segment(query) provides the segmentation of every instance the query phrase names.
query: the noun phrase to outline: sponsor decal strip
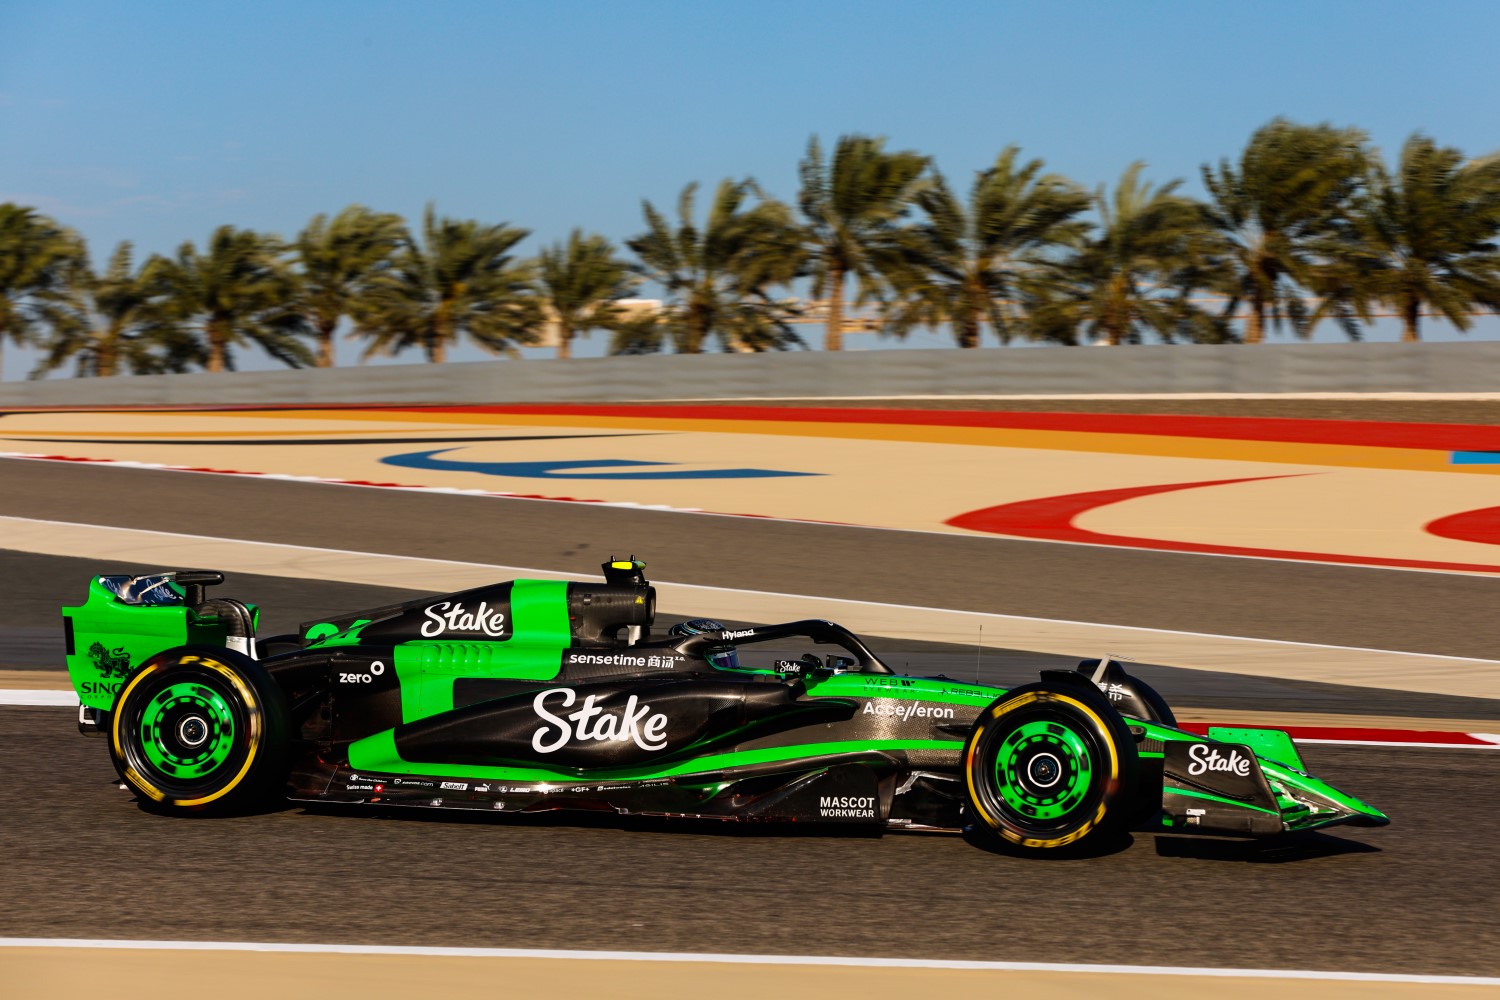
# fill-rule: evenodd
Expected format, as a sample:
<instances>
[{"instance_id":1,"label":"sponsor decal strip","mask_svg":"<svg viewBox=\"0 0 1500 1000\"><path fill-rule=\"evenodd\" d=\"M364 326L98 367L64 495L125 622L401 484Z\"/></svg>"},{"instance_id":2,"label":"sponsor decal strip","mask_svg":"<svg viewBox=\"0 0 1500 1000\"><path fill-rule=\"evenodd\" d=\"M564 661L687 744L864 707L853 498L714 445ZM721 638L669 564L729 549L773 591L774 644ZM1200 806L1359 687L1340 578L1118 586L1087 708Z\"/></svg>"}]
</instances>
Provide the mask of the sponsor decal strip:
<instances>
[{"instance_id":1,"label":"sponsor decal strip","mask_svg":"<svg viewBox=\"0 0 1500 1000\"><path fill-rule=\"evenodd\" d=\"M1021 962L844 956L492 948L293 943L22 938L0 938L0 948L55 948L148 951L244 952L474 958L689 963L993 971L1310 980L1500 987L1500 977L1346 972L1340 971Z\"/></svg>"}]
</instances>

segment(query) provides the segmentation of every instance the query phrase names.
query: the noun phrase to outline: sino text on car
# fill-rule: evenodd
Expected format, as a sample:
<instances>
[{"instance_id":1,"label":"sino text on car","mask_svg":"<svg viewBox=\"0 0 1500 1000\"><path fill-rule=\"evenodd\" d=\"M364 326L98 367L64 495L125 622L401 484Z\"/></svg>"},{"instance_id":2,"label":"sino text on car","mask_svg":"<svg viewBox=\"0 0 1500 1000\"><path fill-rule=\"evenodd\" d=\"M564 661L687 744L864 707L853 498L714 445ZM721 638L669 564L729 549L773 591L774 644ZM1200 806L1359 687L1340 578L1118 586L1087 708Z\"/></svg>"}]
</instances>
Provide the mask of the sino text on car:
<instances>
[{"instance_id":1,"label":"sino text on car","mask_svg":"<svg viewBox=\"0 0 1500 1000\"><path fill-rule=\"evenodd\" d=\"M1206 738L1179 729L1164 699L1112 660L1082 662L1077 671L1042 671L1037 682L1009 689L894 673L860 637L819 619L727 630L708 623L690 634L653 633L656 594L634 558L604 564L605 583L521 579L308 623L296 634L256 641L257 607L205 594L224 577L210 570L95 577L84 605L63 608L68 667L81 702L80 729L104 735L120 779L147 807L171 813L252 809L269 799L511 813L584 809L638 815L970 831L1010 850L1044 852L1106 840L1126 829L1265 837L1338 824L1385 825L1383 813L1307 773L1292 739L1276 729L1210 729ZM757 651L794 644L837 650L750 665Z\"/></svg>"}]
</instances>

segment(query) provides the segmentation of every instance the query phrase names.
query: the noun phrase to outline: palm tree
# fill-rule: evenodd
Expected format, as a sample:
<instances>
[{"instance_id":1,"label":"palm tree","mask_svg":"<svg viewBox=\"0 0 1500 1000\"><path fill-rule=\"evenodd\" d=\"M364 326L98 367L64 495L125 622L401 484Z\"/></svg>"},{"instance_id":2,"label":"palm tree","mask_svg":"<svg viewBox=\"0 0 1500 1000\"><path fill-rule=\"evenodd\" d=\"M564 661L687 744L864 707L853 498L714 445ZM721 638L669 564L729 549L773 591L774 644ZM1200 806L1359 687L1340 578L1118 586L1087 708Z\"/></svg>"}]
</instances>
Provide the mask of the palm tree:
<instances>
[{"instance_id":1,"label":"palm tree","mask_svg":"<svg viewBox=\"0 0 1500 1000\"><path fill-rule=\"evenodd\" d=\"M1378 161L1372 164L1368 188L1358 200L1325 272L1326 296L1320 311L1332 312L1348 325L1350 311L1367 323L1373 320L1370 306L1376 302L1394 310L1402 319L1404 342L1420 340L1420 318L1424 311L1439 313L1464 332L1471 326L1469 313L1474 306L1500 310L1500 154L1466 162L1458 149L1440 147L1430 138L1416 133L1405 144L1394 176Z\"/></svg>"},{"instance_id":2,"label":"palm tree","mask_svg":"<svg viewBox=\"0 0 1500 1000\"><path fill-rule=\"evenodd\" d=\"M1042 160L1018 164L1019 148L1012 146L1001 152L992 167L977 174L965 206L952 192L941 174L915 198L927 219L900 242L902 265L892 273L897 293L895 305L884 312L890 331L900 335L917 323L932 328L950 322L959 347L976 348L986 321L1004 344L1013 332L1003 303L1017 298L1020 278L1063 245L1075 245L1087 231L1087 224L1077 217L1091 205L1088 193L1060 175L1042 173Z\"/></svg>"},{"instance_id":3,"label":"palm tree","mask_svg":"<svg viewBox=\"0 0 1500 1000\"><path fill-rule=\"evenodd\" d=\"M104 274L85 273L80 282L79 306L66 323L56 323L45 343L46 352L31 375L34 379L73 360L76 375L109 377L128 369L133 375L186 371L191 364L204 364L206 357L203 345L190 331L171 321L153 296L150 283L133 266L132 244L123 241L115 250Z\"/></svg>"},{"instance_id":4,"label":"palm tree","mask_svg":"<svg viewBox=\"0 0 1500 1000\"><path fill-rule=\"evenodd\" d=\"M394 260L391 270L376 276L355 315L355 335L370 339L363 358L394 355L410 347L421 347L429 362L444 363L449 348L466 336L490 353L516 355L516 346L537 341L542 315L533 287L533 267L516 260L512 251L530 232L504 223L484 226L477 221L438 217L430 204L424 212L421 243L409 238Z\"/></svg>"},{"instance_id":5,"label":"palm tree","mask_svg":"<svg viewBox=\"0 0 1500 1000\"><path fill-rule=\"evenodd\" d=\"M612 337L609 351L610 355L640 355L661 353L669 336L669 329L664 317L653 312L644 311L625 316L611 326Z\"/></svg>"},{"instance_id":6,"label":"palm tree","mask_svg":"<svg viewBox=\"0 0 1500 1000\"><path fill-rule=\"evenodd\" d=\"M840 136L831 160L825 164L819 140L814 135L799 169L801 182L799 205L806 224L813 297L827 299L828 307L824 348L834 352L842 347L846 279L851 275L857 280L856 304L881 298L883 262L888 263L899 253L893 245L915 197L923 190L928 158L911 151L885 152L884 139L858 135Z\"/></svg>"},{"instance_id":7,"label":"palm tree","mask_svg":"<svg viewBox=\"0 0 1500 1000\"><path fill-rule=\"evenodd\" d=\"M1210 267L1215 244L1201 205L1176 193L1180 180L1156 187L1139 179L1145 164L1136 161L1124 173L1111 197L1101 185L1093 200L1100 219L1099 229L1073 256L1028 275L1021 287L1028 306L1028 323L1034 336L1073 344L1080 328L1104 344L1141 343L1145 332L1153 332L1168 342L1180 337L1195 341L1221 341L1229 338L1223 318L1212 317L1189 300L1198 276Z\"/></svg>"},{"instance_id":8,"label":"palm tree","mask_svg":"<svg viewBox=\"0 0 1500 1000\"><path fill-rule=\"evenodd\" d=\"M69 308L73 287L86 265L82 241L76 234L33 210L13 203L2 203L0 207L0 353L6 340L18 346L35 341L47 327L69 325L75 316Z\"/></svg>"},{"instance_id":9,"label":"palm tree","mask_svg":"<svg viewBox=\"0 0 1500 1000\"><path fill-rule=\"evenodd\" d=\"M602 236L585 234L575 228L565 244L559 243L544 249L539 256L537 283L544 308L556 324L558 333L557 358L570 358L573 336L593 328L613 328L621 316L612 303L628 295L636 284L626 263L617 257L614 246Z\"/></svg>"},{"instance_id":10,"label":"palm tree","mask_svg":"<svg viewBox=\"0 0 1500 1000\"><path fill-rule=\"evenodd\" d=\"M1268 318L1278 328L1288 320L1299 337L1308 334L1308 315L1301 295L1313 280L1316 245L1329 234L1357 188L1368 161L1367 137L1361 130L1328 125L1304 126L1279 118L1256 130L1243 152L1237 169L1222 159L1217 172L1204 165L1201 176L1211 197L1211 221L1230 241L1221 274L1213 281L1212 289L1227 296L1226 316L1232 315L1243 302L1248 307L1245 342L1261 343Z\"/></svg>"},{"instance_id":11,"label":"palm tree","mask_svg":"<svg viewBox=\"0 0 1500 1000\"><path fill-rule=\"evenodd\" d=\"M686 185L678 200L678 221L675 227L648 201L642 203L648 231L626 242L640 260L640 273L663 286L672 304L660 321L660 331L671 338L678 353L699 353L710 336L716 337L726 350L747 351L782 349L802 343L786 322L796 313L792 306L772 298L769 289L793 281L801 267L799 232L786 206L764 197L752 181L723 180L718 186L702 229L694 222L696 183ZM760 199L754 206L745 205L751 195ZM637 346L648 342L637 337Z\"/></svg>"},{"instance_id":12,"label":"palm tree","mask_svg":"<svg viewBox=\"0 0 1500 1000\"><path fill-rule=\"evenodd\" d=\"M284 257L286 247L277 238L225 225L215 229L202 253L190 241L181 245L174 259L155 255L144 267L143 278L150 288L154 308L163 319L200 332L205 348L204 367L209 373L235 369L234 349L255 343L274 358L294 368L310 365L314 358L300 339L308 330L295 305L297 282Z\"/></svg>"},{"instance_id":13,"label":"palm tree","mask_svg":"<svg viewBox=\"0 0 1500 1000\"><path fill-rule=\"evenodd\" d=\"M375 212L361 205L350 205L330 221L323 213L315 216L294 243L300 265L300 301L318 346L317 367L332 367L335 363L334 334L340 321L353 313L356 301L366 293L376 276L388 270L395 254L407 237L405 224L399 215Z\"/></svg>"}]
</instances>

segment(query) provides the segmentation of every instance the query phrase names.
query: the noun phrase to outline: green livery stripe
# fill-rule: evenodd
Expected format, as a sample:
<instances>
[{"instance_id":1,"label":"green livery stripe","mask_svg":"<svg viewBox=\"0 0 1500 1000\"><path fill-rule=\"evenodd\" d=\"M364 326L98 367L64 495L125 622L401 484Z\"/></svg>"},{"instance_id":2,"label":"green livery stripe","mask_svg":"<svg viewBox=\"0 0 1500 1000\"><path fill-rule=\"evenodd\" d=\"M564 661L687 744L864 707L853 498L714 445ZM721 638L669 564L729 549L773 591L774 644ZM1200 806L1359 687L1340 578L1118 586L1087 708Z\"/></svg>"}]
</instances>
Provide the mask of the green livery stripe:
<instances>
[{"instance_id":1,"label":"green livery stripe","mask_svg":"<svg viewBox=\"0 0 1500 1000\"><path fill-rule=\"evenodd\" d=\"M401 643L393 649L393 662L400 685L403 722L411 722L454 710L454 681L460 678L495 678L542 681L553 680L561 670L562 651L572 644L566 581L515 580L510 587L508 597L512 639L501 641L460 641L418 640Z\"/></svg>"},{"instance_id":2,"label":"green livery stripe","mask_svg":"<svg viewBox=\"0 0 1500 1000\"><path fill-rule=\"evenodd\" d=\"M1280 813L1276 810L1262 808L1210 793L1192 789L1172 787L1165 790L1166 795L1181 796L1204 799L1239 808L1262 812L1280 817Z\"/></svg>"},{"instance_id":3,"label":"green livery stripe","mask_svg":"<svg viewBox=\"0 0 1500 1000\"><path fill-rule=\"evenodd\" d=\"M526 636L526 641L535 645L553 645L564 647L571 645L571 625L568 614L567 583L563 581L522 580L513 581L510 593L510 600L513 634Z\"/></svg>"},{"instance_id":4,"label":"green livery stripe","mask_svg":"<svg viewBox=\"0 0 1500 1000\"><path fill-rule=\"evenodd\" d=\"M645 766L593 772L583 776L574 772L532 767L415 763L402 760L396 748L392 729L352 743L349 748L349 765L352 770L441 777L538 782L584 783L641 780L709 772L748 765L789 761L810 757L883 750L945 750L957 753L962 750L962 741L934 740L884 740L827 742L708 755L664 767Z\"/></svg>"},{"instance_id":5,"label":"green livery stripe","mask_svg":"<svg viewBox=\"0 0 1500 1000\"><path fill-rule=\"evenodd\" d=\"M981 688L922 678L898 678L888 675L874 675L846 673L808 680L807 691L819 697L849 697L915 700L983 707L993 702L1000 692L996 689Z\"/></svg>"}]
</instances>

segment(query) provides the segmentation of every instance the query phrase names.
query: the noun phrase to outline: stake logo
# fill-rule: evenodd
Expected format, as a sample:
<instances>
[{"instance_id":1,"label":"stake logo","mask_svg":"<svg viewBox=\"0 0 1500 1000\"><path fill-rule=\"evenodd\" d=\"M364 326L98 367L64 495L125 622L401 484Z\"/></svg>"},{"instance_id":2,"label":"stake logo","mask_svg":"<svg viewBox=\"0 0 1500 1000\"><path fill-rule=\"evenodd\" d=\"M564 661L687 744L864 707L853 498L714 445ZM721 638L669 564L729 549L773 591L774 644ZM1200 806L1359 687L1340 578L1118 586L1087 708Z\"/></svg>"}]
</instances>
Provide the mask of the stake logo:
<instances>
[{"instance_id":1,"label":"stake logo","mask_svg":"<svg viewBox=\"0 0 1500 1000\"><path fill-rule=\"evenodd\" d=\"M506 617L503 612L491 610L486 602L482 602L476 611L469 612L462 603L445 601L427 607L423 613L429 620L421 624L420 635L431 638L450 631L481 632L492 637L503 637Z\"/></svg>"},{"instance_id":2,"label":"stake logo","mask_svg":"<svg viewBox=\"0 0 1500 1000\"><path fill-rule=\"evenodd\" d=\"M1231 750L1227 759L1216 749L1207 744L1194 744L1189 749L1190 762L1187 769L1189 776L1200 776L1208 772L1227 772L1243 777L1250 773L1250 761L1236 750Z\"/></svg>"},{"instance_id":3,"label":"stake logo","mask_svg":"<svg viewBox=\"0 0 1500 1000\"><path fill-rule=\"evenodd\" d=\"M649 704L640 704L636 695L631 694L620 713L607 712L596 705L596 695L588 695L576 711L561 717L548 710L545 703L553 696L560 696L560 708L570 708L577 700L576 692L570 688L553 688L538 693L533 702L534 711L544 724L532 736L532 746L537 753L553 753L574 740L608 741L619 742L632 741L643 750L658 751L667 746L664 731L668 720L664 713L651 713Z\"/></svg>"}]
</instances>

